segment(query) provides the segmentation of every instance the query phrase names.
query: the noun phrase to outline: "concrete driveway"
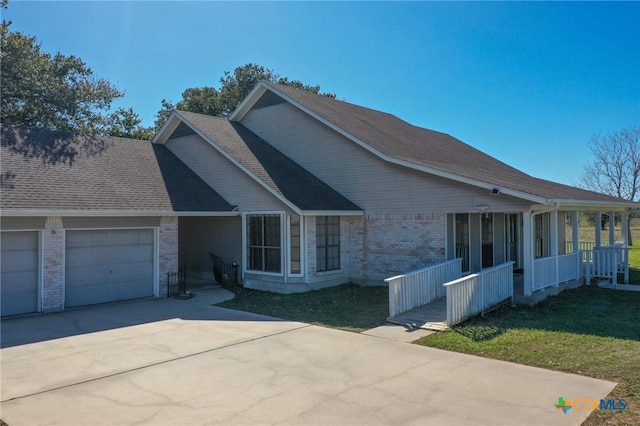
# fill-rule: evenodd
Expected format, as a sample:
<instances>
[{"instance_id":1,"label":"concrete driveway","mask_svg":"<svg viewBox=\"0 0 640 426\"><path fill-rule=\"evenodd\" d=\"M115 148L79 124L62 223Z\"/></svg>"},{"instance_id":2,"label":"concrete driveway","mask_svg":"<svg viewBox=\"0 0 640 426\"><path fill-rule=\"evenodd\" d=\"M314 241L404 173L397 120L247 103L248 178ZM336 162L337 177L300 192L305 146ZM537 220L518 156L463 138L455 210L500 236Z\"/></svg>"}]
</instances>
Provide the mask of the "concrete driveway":
<instances>
[{"instance_id":1,"label":"concrete driveway","mask_svg":"<svg viewBox=\"0 0 640 426\"><path fill-rule=\"evenodd\" d=\"M601 399L614 387L615 383L417 346L368 335L356 334L214 307L209 304L227 297L223 290L205 290L191 300L156 299L105 305L48 315L2 321L1 379L1 418L11 426L49 424L53 425L134 424L180 425L227 424L350 424L477 425L484 424L579 425L589 413L572 409L566 414L554 407L559 397Z\"/></svg>"}]
</instances>

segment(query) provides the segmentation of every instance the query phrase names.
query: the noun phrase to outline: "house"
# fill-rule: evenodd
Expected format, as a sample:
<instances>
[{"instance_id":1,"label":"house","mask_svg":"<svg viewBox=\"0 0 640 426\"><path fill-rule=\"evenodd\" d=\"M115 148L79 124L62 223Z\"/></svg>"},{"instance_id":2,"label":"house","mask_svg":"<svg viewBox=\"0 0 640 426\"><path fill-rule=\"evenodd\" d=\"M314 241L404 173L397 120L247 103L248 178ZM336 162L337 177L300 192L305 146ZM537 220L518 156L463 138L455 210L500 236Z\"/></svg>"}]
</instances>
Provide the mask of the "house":
<instances>
[{"instance_id":1,"label":"house","mask_svg":"<svg viewBox=\"0 0 640 426\"><path fill-rule=\"evenodd\" d=\"M155 267L140 281L153 282L153 295L163 294L162 274L186 262L191 276L210 277L209 252L240 265L241 278L247 287L286 292L300 292L351 281L363 284L383 284L386 277L461 257L463 272L473 272L512 261L523 274L522 296L582 275L579 267L578 211L626 212L636 203L532 177L446 134L417 127L385 113L276 84L261 81L227 119L175 110L151 143L103 139L111 146L96 155L79 158L72 164L41 165L9 151L2 158L3 172L25 169L23 181L17 171L12 189L2 189L2 239L11 232L31 232L32 245L39 244L38 290L40 294L35 311L66 307L73 281L75 239L80 230L146 229ZM105 273L95 281L104 283L112 270L105 261ZM53 304L49 292L61 293ZM82 247L93 247L95 242L89 238ZM594 230L597 248L604 246ZM569 233L563 224L573 223ZM95 172L101 184L93 183ZM608 245L615 243L613 231Z\"/></svg>"}]
</instances>

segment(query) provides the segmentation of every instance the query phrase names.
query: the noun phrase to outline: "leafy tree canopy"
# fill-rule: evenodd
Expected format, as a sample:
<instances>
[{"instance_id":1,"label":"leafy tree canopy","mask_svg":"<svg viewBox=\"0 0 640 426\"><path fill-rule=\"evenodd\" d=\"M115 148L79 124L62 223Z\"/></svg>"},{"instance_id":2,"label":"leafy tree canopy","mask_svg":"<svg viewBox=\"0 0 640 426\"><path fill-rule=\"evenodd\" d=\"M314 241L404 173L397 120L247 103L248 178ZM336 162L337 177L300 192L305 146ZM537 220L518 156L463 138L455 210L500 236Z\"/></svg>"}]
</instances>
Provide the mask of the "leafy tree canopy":
<instances>
[{"instance_id":1,"label":"leafy tree canopy","mask_svg":"<svg viewBox=\"0 0 640 426\"><path fill-rule=\"evenodd\" d=\"M320 85L308 85L296 80L290 80L286 77L282 77L273 70L257 64L250 63L238 67L232 72L226 70L220 80L220 87L217 89L213 87L188 88L182 94L182 99L175 104L163 99L161 109L157 115L155 123L156 131L161 127L174 109L222 117L226 117L233 112L239 104L255 86L259 81L264 80L289 86L317 94L321 94L328 97L335 98L336 94L328 93L320 93Z\"/></svg>"},{"instance_id":2,"label":"leafy tree canopy","mask_svg":"<svg viewBox=\"0 0 640 426\"><path fill-rule=\"evenodd\" d=\"M78 57L73 55L68 56L58 52L53 55L43 51L37 38L10 29L11 22L3 21L0 27L0 65L1 71L0 100L1 120L3 124L70 133L112 135L150 139L151 129L146 129L140 125L141 120L131 108L118 110L109 114L112 101L123 96L123 92L106 80L94 76L93 70ZM1 6L7 8L5 1Z\"/></svg>"}]
</instances>

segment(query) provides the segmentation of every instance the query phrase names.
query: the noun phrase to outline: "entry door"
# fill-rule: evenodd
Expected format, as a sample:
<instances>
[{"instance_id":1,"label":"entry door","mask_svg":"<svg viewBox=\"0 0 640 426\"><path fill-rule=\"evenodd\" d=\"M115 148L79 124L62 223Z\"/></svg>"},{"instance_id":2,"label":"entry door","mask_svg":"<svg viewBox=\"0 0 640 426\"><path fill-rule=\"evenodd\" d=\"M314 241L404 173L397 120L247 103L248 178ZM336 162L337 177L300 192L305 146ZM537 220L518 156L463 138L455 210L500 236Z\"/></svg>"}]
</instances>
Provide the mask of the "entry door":
<instances>
[{"instance_id":1,"label":"entry door","mask_svg":"<svg viewBox=\"0 0 640 426\"><path fill-rule=\"evenodd\" d=\"M508 261L514 261L517 265L518 261L518 214L509 214L505 216L507 221L506 228L506 236L507 258Z\"/></svg>"}]
</instances>

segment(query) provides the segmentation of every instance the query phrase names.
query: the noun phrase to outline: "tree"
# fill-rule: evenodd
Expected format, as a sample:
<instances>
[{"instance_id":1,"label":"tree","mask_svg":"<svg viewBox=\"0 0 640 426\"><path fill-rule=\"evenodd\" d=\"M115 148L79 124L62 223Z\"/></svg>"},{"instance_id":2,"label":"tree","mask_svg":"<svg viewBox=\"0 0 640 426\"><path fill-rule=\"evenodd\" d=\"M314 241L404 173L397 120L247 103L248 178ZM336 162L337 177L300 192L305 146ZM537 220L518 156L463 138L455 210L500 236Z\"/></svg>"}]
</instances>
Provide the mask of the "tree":
<instances>
[{"instance_id":1,"label":"tree","mask_svg":"<svg viewBox=\"0 0 640 426\"><path fill-rule=\"evenodd\" d=\"M581 186L596 191L632 201L637 201L640 197L640 125L616 131L606 135L598 134L593 135L588 145L594 159L584 167L584 172L581 178ZM629 216L629 220L633 217L639 217L638 209L634 209ZM628 226L629 231L628 240L631 246L631 237L630 226Z\"/></svg>"},{"instance_id":2,"label":"tree","mask_svg":"<svg viewBox=\"0 0 640 426\"><path fill-rule=\"evenodd\" d=\"M0 47L1 77L0 107L2 123L37 128L47 128L51 130L84 134L95 134L102 128L107 117L106 113L114 99L121 97L123 93L105 79L95 78L91 69L77 56L66 56L59 52L53 55L42 51L37 38L10 30L11 23L3 21L0 31L1 43Z\"/></svg>"},{"instance_id":3,"label":"tree","mask_svg":"<svg viewBox=\"0 0 640 426\"><path fill-rule=\"evenodd\" d=\"M161 109L158 113L155 123L156 132L162 126L173 109L177 109L187 111L222 117L226 117L231 114L240 103L249 93L259 81L264 80L289 86L320 95L320 85L307 85L297 80L290 80L286 77L282 77L273 70L257 64L250 63L235 68L233 72L225 71L220 79L220 88L209 87L193 88L186 89L182 94L182 100L175 104L163 99ZM336 94L328 93L321 94L334 99Z\"/></svg>"},{"instance_id":4,"label":"tree","mask_svg":"<svg viewBox=\"0 0 640 426\"><path fill-rule=\"evenodd\" d=\"M137 113L134 112L133 108L120 108L106 118L106 123L104 127L100 132L102 134L113 136L135 139L146 140L151 140L154 134L152 128L148 128L141 125L142 120Z\"/></svg>"}]
</instances>

